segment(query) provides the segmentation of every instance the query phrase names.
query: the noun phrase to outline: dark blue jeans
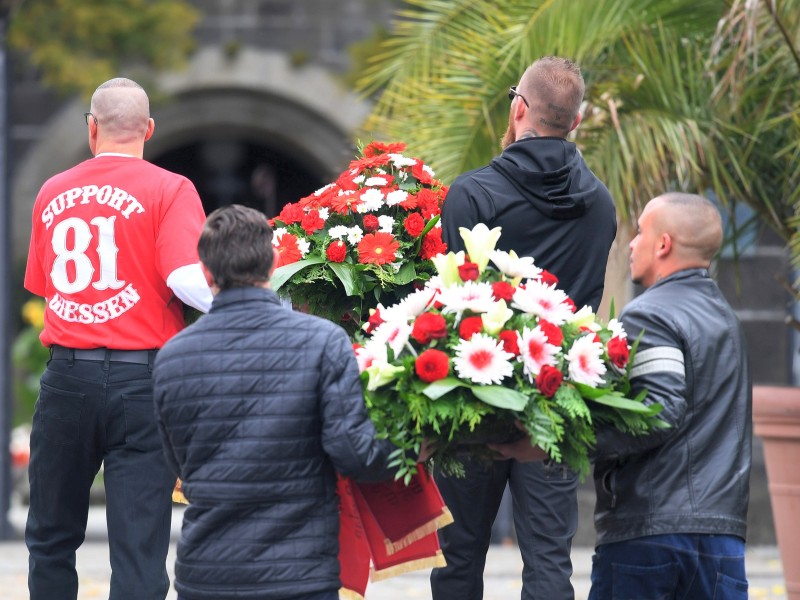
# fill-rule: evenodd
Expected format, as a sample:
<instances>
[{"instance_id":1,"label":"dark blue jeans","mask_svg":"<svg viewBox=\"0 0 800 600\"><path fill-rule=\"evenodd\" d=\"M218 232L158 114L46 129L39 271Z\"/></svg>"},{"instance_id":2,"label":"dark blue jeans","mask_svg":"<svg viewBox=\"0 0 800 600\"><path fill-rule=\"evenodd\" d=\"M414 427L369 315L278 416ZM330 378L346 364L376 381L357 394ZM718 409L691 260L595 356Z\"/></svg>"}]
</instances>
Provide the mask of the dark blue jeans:
<instances>
[{"instance_id":1,"label":"dark blue jeans","mask_svg":"<svg viewBox=\"0 0 800 600\"><path fill-rule=\"evenodd\" d=\"M287 598L287 600L339 600L339 595L338 590L336 591L322 592L314 594ZM177 600L191 600L186 597L178 594Z\"/></svg>"},{"instance_id":2,"label":"dark blue jeans","mask_svg":"<svg viewBox=\"0 0 800 600\"><path fill-rule=\"evenodd\" d=\"M484 587L483 576L487 552L490 544L492 526L507 482L511 490L515 528L523 562L521 600L571 600L575 596L570 580L572 574L571 545L578 524L577 490L578 480L575 474L559 466L549 466L541 462L521 463L509 460L493 462L490 466L477 461L466 464L467 477L462 478L436 476L436 481L445 502L453 515L455 522L439 530L439 538L448 566L433 570L430 578L433 600L482 600Z\"/></svg>"},{"instance_id":3,"label":"dark blue jeans","mask_svg":"<svg viewBox=\"0 0 800 600\"><path fill-rule=\"evenodd\" d=\"M597 547L593 559L591 578L592 586L588 600L748 600L748 586L745 573L745 543L740 537L723 535L674 534L644 537L622 542L603 544Z\"/></svg>"},{"instance_id":4,"label":"dark blue jeans","mask_svg":"<svg viewBox=\"0 0 800 600\"><path fill-rule=\"evenodd\" d=\"M90 487L103 461L107 520L111 565L110 600L164 600L169 588L166 561L170 535L171 493L176 478L167 467L156 426L152 392L151 365L83 360L51 360L43 376L33 419L29 473L31 496L25 538L29 551L29 587L31 600L76 600L79 580L75 569L75 552L84 540L88 514Z\"/></svg>"}]
</instances>

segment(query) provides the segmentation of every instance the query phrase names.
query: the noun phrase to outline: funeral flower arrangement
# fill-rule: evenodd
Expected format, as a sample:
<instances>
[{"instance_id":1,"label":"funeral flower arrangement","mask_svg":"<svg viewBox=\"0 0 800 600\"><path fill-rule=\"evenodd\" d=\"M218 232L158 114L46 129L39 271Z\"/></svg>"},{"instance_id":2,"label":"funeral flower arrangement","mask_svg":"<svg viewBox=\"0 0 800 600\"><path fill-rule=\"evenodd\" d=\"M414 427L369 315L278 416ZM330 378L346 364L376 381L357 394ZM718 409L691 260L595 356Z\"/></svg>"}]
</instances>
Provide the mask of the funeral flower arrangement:
<instances>
[{"instance_id":1,"label":"funeral flower arrangement","mask_svg":"<svg viewBox=\"0 0 800 600\"><path fill-rule=\"evenodd\" d=\"M373 142L363 147L360 154L336 180L295 203L286 205L278 216L271 220L274 231L273 242L280 256L280 265L272 277L272 288L282 295L289 297L297 308L339 322L353 334L379 300L391 302L425 283L435 271L429 259L445 250L438 221L447 188L434 178L434 171L420 160L402 154L406 144Z\"/></svg>"},{"instance_id":2,"label":"funeral flower arrangement","mask_svg":"<svg viewBox=\"0 0 800 600\"><path fill-rule=\"evenodd\" d=\"M602 422L637 435L664 424L656 416L662 406L644 403L644 393L631 400L628 369L632 348L620 323L614 319L603 325L587 306L578 311L569 297L557 287L555 277L535 266L533 259L494 249L501 232L480 224L472 230L460 229L468 254L450 252L433 258L438 274L421 288L390 307L379 306L366 326L367 338L356 350L370 416L381 435L399 446L391 465L397 467L397 477L408 479L416 470L415 460L423 437L437 445L433 460L446 472L459 474L463 443L482 431L479 441L509 441L520 422L535 444L541 446L555 461L564 462L585 476L589 469L588 451L595 441L594 425Z\"/></svg>"}]
</instances>

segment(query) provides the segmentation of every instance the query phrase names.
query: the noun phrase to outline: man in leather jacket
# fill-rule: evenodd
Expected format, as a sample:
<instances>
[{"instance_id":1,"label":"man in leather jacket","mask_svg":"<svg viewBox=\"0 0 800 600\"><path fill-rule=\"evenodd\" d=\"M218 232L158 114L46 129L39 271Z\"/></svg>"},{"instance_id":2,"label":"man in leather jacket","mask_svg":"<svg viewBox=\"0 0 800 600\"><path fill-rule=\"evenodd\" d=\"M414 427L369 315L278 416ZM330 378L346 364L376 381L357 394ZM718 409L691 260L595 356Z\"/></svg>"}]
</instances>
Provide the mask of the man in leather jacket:
<instances>
[{"instance_id":1,"label":"man in leather jacket","mask_svg":"<svg viewBox=\"0 0 800 600\"><path fill-rule=\"evenodd\" d=\"M647 389L647 402L657 402L664 407L659 416L670 426L642 436L626 435L608 427L597 430L594 476L597 498L595 512L597 543L592 570L590 600L630 598L745 600L748 595L744 561L752 434L751 407L752 387L743 335L738 320L707 270L723 239L718 209L704 197L670 192L650 201L638 220L638 234L631 242L631 279L648 289L625 307L620 316L630 339L642 336L631 367L632 395ZM493 447L503 455L521 460L540 460L543 453L526 439L514 444Z\"/></svg>"},{"instance_id":2,"label":"man in leather jacket","mask_svg":"<svg viewBox=\"0 0 800 600\"><path fill-rule=\"evenodd\" d=\"M631 242L631 279L648 289L625 307L620 317L631 339L643 334L631 370L632 394L647 388L649 401L660 403L665 408L659 416L671 426L636 438L607 428L598 432L594 475L597 498L595 513L597 545L593 563L591 600L618 598L704 598L731 599L747 597L744 557L752 436L751 405L752 388L743 334L736 316L707 270L723 239L719 210L704 197L669 192L650 201L638 220L638 234Z\"/></svg>"}]
</instances>

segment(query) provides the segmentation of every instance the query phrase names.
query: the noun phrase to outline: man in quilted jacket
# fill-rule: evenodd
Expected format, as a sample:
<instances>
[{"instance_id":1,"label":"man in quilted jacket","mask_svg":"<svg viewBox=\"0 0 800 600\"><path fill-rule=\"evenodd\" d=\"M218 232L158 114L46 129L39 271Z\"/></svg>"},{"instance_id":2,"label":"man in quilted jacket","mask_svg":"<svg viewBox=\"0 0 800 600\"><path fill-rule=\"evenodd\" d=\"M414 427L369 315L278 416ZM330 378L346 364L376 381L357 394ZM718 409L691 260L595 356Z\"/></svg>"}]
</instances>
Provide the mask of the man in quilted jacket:
<instances>
[{"instance_id":1,"label":"man in quilted jacket","mask_svg":"<svg viewBox=\"0 0 800 600\"><path fill-rule=\"evenodd\" d=\"M267 600L272 599L337 600L339 586L338 539L339 523L336 472L362 481L389 478L385 460L393 448L389 442L375 440L375 430L366 413L357 364L346 332L331 322L284 307L268 285L273 266L272 231L263 214L235 204L215 211L207 219L197 247L203 270L215 296L210 313L170 340L158 354L154 371L156 412L167 460L182 482L182 491L190 502L185 512L175 568L175 586L181 600Z\"/></svg>"}]
</instances>

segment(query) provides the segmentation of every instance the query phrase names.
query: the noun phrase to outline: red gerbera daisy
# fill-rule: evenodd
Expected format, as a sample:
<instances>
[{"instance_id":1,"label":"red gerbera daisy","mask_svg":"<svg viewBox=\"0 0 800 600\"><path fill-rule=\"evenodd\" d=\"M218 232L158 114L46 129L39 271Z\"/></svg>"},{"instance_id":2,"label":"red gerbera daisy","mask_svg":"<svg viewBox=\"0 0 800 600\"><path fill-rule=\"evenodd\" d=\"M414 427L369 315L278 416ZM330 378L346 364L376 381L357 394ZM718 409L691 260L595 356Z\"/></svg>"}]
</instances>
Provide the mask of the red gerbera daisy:
<instances>
[{"instance_id":1,"label":"red gerbera daisy","mask_svg":"<svg viewBox=\"0 0 800 600\"><path fill-rule=\"evenodd\" d=\"M379 265L391 263L395 260L395 254L401 245L391 234L383 232L376 232L374 233L366 234L358 244L359 263L364 264L374 264Z\"/></svg>"},{"instance_id":2,"label":"red gerbera daisy","mask_svg":"<svg viewBox=\"0 0 800 600\"><path fill-rule=\"evenodd\" d=\"M292 234L286 233L278 240L276 247L280 257L280 264L283 266L299 261L302 257L302 255L298 245L298 240L296 236Z\"/></svg>"}]
</instances>

